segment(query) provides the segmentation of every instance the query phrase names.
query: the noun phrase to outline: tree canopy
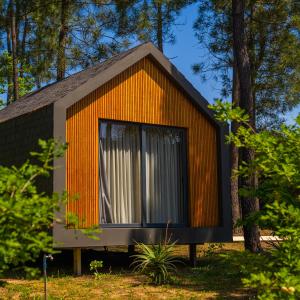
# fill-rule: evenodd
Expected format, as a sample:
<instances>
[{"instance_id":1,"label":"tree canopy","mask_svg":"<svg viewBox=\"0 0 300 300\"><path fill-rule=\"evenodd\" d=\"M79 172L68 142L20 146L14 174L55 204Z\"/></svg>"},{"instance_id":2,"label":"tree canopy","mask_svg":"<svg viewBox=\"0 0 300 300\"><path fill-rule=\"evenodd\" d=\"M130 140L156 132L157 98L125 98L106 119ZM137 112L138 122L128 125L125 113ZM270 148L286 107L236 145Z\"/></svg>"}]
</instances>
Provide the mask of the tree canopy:
<instances>
[{"instance_id":1,"label":"tree canopy","mask_svg":"<svg viewBox=\"0 0 300 300\"><path fill-rule=\"evenodd\" d=\"M298 1L290 0L278 1L252 0L246 1L245 16L247 45L249 50L251 74L253 89L253 96L256 108L256 122L258 128L276 126L282 122L284 114L292 110L300 101L300 63L299 12L300 6ZM227 0L218 1L212 0L204 0L199 4L198 18L194 25L195 32L200 44L204 45L209 51L210 59L206 59L194 65L194 71L203 75L208 71L215 71L216 76L223 84L223 97L229 97L232 87L232 70L233 64L232 39L232 20L231 1Z\"/></svg>"}]
</instances>

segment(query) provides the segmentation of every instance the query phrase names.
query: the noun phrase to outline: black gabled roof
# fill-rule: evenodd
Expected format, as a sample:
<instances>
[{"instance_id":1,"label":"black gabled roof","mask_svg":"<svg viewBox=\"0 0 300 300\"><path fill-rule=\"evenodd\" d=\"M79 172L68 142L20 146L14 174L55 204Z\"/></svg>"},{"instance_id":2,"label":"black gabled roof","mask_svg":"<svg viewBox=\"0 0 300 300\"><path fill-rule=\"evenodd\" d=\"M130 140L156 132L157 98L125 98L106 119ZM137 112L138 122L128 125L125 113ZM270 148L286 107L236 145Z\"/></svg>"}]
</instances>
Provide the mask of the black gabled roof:
<instances>
[{"instance_id":1,"label":"black gabled roof","mask_svg":"<svg viewBox=\"0 0 300 300\"><path fill-rule=\"evenodd\" d=\"M0 123L4 122L22 115L30 113L54 103L68 107L80 100L86 95L102 85L109 80L122 72L127 68L134 64L144 57L151 56L171 78L189 97L194 104L214 123L220 125L214 118L211 110L207 108L208 102L160 51L151 43L145 43L140 45L119 54L103 62L97 64L84 70L74 74L60 81L48 85L21 98L0 111Z\"/></svg>"}]
</instances>

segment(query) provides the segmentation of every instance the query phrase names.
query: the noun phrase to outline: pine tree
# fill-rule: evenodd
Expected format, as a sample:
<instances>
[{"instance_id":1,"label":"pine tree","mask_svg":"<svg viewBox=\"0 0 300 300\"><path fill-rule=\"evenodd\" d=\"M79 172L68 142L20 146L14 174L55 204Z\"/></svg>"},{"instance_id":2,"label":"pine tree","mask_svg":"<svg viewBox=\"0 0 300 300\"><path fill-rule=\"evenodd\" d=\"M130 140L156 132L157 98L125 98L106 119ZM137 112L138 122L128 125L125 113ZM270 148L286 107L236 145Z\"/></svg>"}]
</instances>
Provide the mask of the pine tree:
<instances>
[{"instance_id":1,"label":"pine tree","mask_svg":"<svg viewBox=\"0 0 300 300\"><path fill-rule=\"evenodd\" d=\"M284 115L300 103L300 75L299 62L300 58L299 19L299 3L295 0L270 1L262 0L251 0L245 2L245 20L247 45L249 50L250 64L253 88L253 97L255 101L256 123L257 128L268 128L275 127L283 121ZM200 44L205 45L209 51L210 58L194 65L194 70L204 76L206 71L214 70L218 79L222 81L223 89L222 96L228 97L232 89L232 71L233 64L232 41L232 29L231 0L204 0L199 6L199 16L194 26L195 32Z\"/></svg>"},{"instance_id":2,"label":"pine tree","mask_svg":"<svg viewBox=\"0 0 300 300\"><path fill-rule=\"evenodd\" d=\"M62 79L72 73L109 57L128 47L129 43L123 27L123 34L118 34L116 26L118 22L117 5L120 1L108 1L89 0L85 1L53 0L46 1L40 0L4 0L0 5L0 59L2 63L0 67L0 94L7 95L7 104L27 93L34 87L39 88L49 82Z\"/></svg>"},{"instance_id":3,"label":"pine tree","mask_svg":"<svg viewBox=\"0 0 300 300\"><path fill-rule=\"evenodd\" d=\"M19 96L19 86L18 77L19 77L18 73L19 73L18 67L18 63L17 42L17 34L16 13L16 7L15 2L14 0L10 0L9 7L10 22L11 28L11 37L12 57L12 64L13 70L12 68L13 78L13 101L14 101L18 100Z\"/></svg>"},{"instance_id":4,"label":"pine tree","mask_svg":"<svg viewBox=\"0 0 300 300\"><path fill-rule=\"evenodd\" d=\"M68 26L68 22L70 18L71 13L71 4L70 0L61 0L60 11L60 25L58 37L57 54L57 72L56 79L59 80L63 79L65 77L66 69L66 55L67 37L69 29Z\"/></svg>"},{"instance_id":5,"label":"pine tree","mask_svg":"<svg viewBox=\"0 0 300 300\"><path fill-rule=\"evenodd\" d=\"M2 2L0 18L1 26L0 37L7 42L1 44L0 53L0 59L2 63L0 69L0 86L1 94L7 94L6 102L10 103L16 100L25 93L32 88L32 84L31 80L26 73L26 67L24 63L24 57L25 41L24 37L27 33L27 21L26 12L24 8L26 1L20 1L11 0Z\"/></svg>"},{"instance_id":6,"label":"pine tree","mask_svg":"<svg viewBox=\"0 0 300 300\"><path fill-rule=\"evenodd\" d=\"M176 18L179 17L181 10L197 0L176 0L172 1L168 0L137 0L135 1L129 1L128 5L119 6L119 13L126 16L127 25L131 22L132 34L137 37L138 40L143 41L151 41L163 52L165 43L175 43L175 37L172 31L172 27L176 22Z\"/></svg>"}]
</instances>

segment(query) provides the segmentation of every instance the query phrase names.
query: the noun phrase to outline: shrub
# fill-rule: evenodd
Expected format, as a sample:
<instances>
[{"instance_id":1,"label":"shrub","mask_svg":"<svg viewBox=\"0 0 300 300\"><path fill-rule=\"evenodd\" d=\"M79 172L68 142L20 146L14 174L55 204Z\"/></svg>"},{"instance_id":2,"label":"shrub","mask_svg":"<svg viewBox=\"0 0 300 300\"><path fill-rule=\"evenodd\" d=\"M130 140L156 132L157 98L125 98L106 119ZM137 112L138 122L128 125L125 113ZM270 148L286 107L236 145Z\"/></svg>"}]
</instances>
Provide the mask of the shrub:
<instances>
[{"instance_id":1,"label":"shrub","mask_svg":"<svg viewBox=\"0 0 300 300\"><path fill-rule=\"evenodd\" d=\"M42 252L53 253L53 241L51 233L51 229L54 219L55 221L54 211L59 209L61 201L65 201L65 195L59 195L55 194L51 195L39 191L36 185L36 181L42 177L49 177L50 173L53 169L52 162L55 157L59 157L64 154L66 146L59 144L53 140L45 141L40 140L39 145L41 149L40 153L32 152L31 155L37 163L33 164L28 160L19 167L8 167L0 166L0 275L9 268L20 266L37 259ZM33 275L37 269L22 267Z\"/></svg>"},{"instance_id":2,"label":"shrub","mask_svg":"<svg viewBox=\"0 0 300 300\"><path fill-rule=\"evenodd\" d=\"M0 278L7 269L21 270L25 270L26 275L36 276L40 269L27 267L28 263L36 261L42 252L47 253L55 253L53 246L52 228L54 222L65 223L65 221L55 217L55 212L59 211L62 204L66 203L67 195L64 191L61 195L55 193L50 195L37 188L37 181L50 176L53 169L53 160L64 155L67 146L52 139L47 141L39 140L40 152L30 152L31 160L28 159L24 164L19 167L14 166L10 167L0 166ZM101 230L97 227L93 227L82 229L78 229L79 219L76 215L68 214L68 218L71 220L72 226L90 238L97 239ZM74 200L69 197L69 201Z\"/></svg>"},{"instance_id":3,"label":"shrub","mask_svg":"<svg viewBox=\"0 0 300 300\"><path fill-rule=\"evenodd\" d=\"M170 243L170 239L162 243L157 244L159 245L153 245L149 246L142 243L137 243L138 250L142 253L131 256L135 259L131 266L134 266L134 271L147 275L150 279L152 283L159 285L166 283L170 280L170 276L171 272L175 272L176 268L175 263L179 262L174 256L174 247L177 242Z\"/></svg>"},{"instance_id":4,"label":"shrub","mask_svg":"<svg viewBox=\"0 0 300 300\"><path fill-rule=\"evenodd\" d=\"M220 121L233 120L241 123L237 133L229 135L228 141L236 144L239 148L246 147L255 150L255 157L251 164L242 164L238 172L239 176L248 176L253 172L257 173L258 185L255 190L243 190L239 191L244 194L251 193L258 197L264 205L264 209L249 218L246 222L254 222L263 228L272 229L275 235L280 237L282 241L263 254L255 257L263 260L256 272L251 273L243 280L246 286L256 288L258 292L258 299L300 299L300 114L293 125L282 125L280 129L271 131L266 130L258 132L247 126L248 116L239 108L231 109L231 104L218 101L214 107Z\"/></svg>"}]
</instances>

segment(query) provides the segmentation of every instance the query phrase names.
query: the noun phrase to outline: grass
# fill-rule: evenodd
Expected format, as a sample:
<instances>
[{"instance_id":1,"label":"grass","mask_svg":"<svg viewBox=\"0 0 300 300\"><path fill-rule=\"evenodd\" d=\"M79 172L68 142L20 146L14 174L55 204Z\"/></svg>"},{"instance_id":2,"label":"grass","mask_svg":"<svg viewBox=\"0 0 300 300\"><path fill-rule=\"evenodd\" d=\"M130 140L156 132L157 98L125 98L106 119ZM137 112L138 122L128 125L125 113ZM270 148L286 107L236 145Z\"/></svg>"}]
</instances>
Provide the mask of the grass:
<instances>
[{"instance_id":1,"label":"grass","mask_svg":"<svg viewBox=\"0 0 300 300\"><path fill-rule=\"evenodd\" d=\"M220 249L217 248L214 252L208 251L207 245L202 246L198 246L198 264L196 268L191 268L187 265L183 266L178 266L178 273L173 275L172 284L160 286L149 285L146 277L132 273L128 267L129 263L125 263L121 253L115 254L115 257L121 256L122 264L118 263L113 259L107 263L105 270L97 281L92 275L87 274L80 277L75 277L65 274L62 275L62 271L57 268L53 268L52 273L48 279L48 300L69 299L152 299L250 299L252 293L248 290L242 287L241 276L240 261L247 255L242 250L242 245L238 243L226 244ZM38 299L43 299L43 280L28 280L12 278L8 278L0 282L0 299L17 299L21 300ZM186 261L188 250L187 246L176 246L175 255ZM112 249L119 251L124 250L124 248ZM88 262L83 264L88 266Z\"/></svg>"}]
</instances>

